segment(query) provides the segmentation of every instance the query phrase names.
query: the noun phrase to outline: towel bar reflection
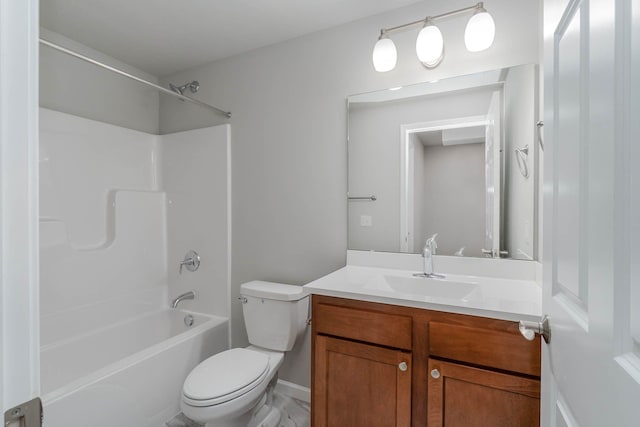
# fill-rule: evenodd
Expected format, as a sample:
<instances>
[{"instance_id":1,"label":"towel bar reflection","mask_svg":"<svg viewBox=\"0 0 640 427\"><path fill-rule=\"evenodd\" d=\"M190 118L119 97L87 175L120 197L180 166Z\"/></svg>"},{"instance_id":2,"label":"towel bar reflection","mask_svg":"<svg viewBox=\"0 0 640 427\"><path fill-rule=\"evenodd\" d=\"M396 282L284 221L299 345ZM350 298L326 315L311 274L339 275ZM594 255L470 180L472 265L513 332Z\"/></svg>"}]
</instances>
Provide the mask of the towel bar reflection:
<instances>
[{"instance_id":1,"label":"towel bar reflection","mask_svg":"<svg viewBox=\"0 0 640 427\"><path fill-rule=\"evenodd\" d=\"M544 125L544 122L542 121L538 121L536 124L538 137L538 141L541 149L544 151L544 143L542 137L542 129Z\"/></svg>"},{"instance_id":2,"label":"towel bar reflection","mask_svg":"<svg viewBox=\"0 0 640 427\"><path fill-rule=\"evenodd\" d=\"M374 195L370 195L372 196L348 196L348 200L361 200L376 201L377 199L378 198Z\"/></svg>"},{"instance_id":3,"label":"towel bar reflection","mask_svg":"<svg viewBox=\"0 0 640 427\"><path fill-rule=\"evenodd\" d=\"M529 179L529 173L527 163L529 148L527 144L523 147L514 149L516 157L517 165L522 175L525 179Z\"/></svg>"}]
</instances>

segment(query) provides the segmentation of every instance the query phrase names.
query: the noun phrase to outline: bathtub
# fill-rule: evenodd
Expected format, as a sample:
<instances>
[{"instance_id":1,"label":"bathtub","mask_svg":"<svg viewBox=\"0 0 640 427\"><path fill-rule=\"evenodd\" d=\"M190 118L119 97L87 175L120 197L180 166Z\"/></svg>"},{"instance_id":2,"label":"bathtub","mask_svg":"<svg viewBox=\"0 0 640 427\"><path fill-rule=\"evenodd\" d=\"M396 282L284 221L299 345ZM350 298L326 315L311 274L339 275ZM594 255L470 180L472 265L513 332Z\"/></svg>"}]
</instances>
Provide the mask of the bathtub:
<instances>
[{"instance_id":1,"label":"bathtub","mask_svg":"<svg viewBox=\"0 0 640 427\"><path fill-rule=\"evenodd\" d=\"M41 386L44 411L44 427L161 427L169 419L178 413L183 382L188 374L199 362L212 355L228 348L228 319L177 310L164 309L123 320L105 328L89 331L43 345L41 349ZM188 327L185 316L193 317L193 324Z\"/></svg>"}]
</instances>

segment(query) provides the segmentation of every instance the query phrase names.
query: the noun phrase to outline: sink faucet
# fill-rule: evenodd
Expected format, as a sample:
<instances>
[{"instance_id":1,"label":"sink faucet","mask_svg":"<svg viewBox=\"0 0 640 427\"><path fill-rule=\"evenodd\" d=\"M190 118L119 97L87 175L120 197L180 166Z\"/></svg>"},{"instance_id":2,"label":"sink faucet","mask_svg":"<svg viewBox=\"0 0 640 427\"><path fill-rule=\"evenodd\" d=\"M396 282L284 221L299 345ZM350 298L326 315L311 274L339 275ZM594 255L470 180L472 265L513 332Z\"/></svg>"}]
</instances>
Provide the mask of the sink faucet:
<instances>
[{"instance_id":1,"label":"sink faucet","mask_svg":"<svg viewBox=\"0 0 640 427\"><path fill-rule=\"evenodd\" d=\"M422 256L424 259L424 266L423 273L417 273L413 275L417 277L430 278L443 278L446 276L434 273L433 264L433 257L436 253L437 245L436 241L437 233L432 236L426 240L425 245L422 251Z\"/></svg>"},{"instance_id":2,"label":"sink faucet","mask_svg":"<svg viewBox=\"0 0 640 427\"><path fill-rule=\"evenodd\" d=\"M173 300L171 307L175 309L181 301L186 300L193 300L197 294L193 291L189 291L187 292L182 294Z\"/></svg>"}]
</instances>

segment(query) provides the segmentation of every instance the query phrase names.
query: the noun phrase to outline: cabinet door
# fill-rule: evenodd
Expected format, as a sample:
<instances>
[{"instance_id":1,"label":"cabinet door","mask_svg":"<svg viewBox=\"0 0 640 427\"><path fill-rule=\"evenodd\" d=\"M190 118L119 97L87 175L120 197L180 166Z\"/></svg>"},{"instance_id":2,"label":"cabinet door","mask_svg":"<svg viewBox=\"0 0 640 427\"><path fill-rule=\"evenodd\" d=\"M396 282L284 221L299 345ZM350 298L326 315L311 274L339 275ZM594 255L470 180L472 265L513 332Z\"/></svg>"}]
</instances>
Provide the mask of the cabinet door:
<instances>
[{"instance_id":1,"label":"cabinet door","mask_svg":"<svg viewBox=\"0 0 640 427\"><path fill-rule=\"evenodd\" d=\"M315 345L314 377L313 422L314 427L372 427L409 427L411 422L411 354L397 350L317 335Z\"/></svg>"},{"instance_id":2,"label":"cabinet door","mask_svg":"<svg viewBox=\"0 0 640 427\"><path fill-rule=\"evenodd\" d=\"M511 426L516 427L539 426L540 394L540 381L533 379L446 362L429 359L428 396L428 426L465 427L488 427Z\"/></svg>"}]
</instances>

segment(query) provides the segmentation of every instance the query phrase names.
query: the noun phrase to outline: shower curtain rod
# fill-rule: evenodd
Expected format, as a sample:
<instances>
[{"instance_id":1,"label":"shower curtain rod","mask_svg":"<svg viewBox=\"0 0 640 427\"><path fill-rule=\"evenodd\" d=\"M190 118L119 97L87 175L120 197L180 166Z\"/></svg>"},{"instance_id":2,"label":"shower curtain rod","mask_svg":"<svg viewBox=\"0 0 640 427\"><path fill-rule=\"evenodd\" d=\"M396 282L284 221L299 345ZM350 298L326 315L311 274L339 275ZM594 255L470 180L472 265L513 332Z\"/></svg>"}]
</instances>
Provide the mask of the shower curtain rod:
<instances>
[{"instance_id":1,"label":"shower curtain rod","mask_svg":"<svg viewBox=\"0 0 640 427\"><path fill-rule=\"evenodd\" d=\"M123 71L73 51L42 38L39 38L40 43L44 45L69 55L85 61L120 75L154 88L165 94L181 99L209 109L228 118L231 118L231 113L195 99L178 93Z\"/></svg>"}]
</instances>

